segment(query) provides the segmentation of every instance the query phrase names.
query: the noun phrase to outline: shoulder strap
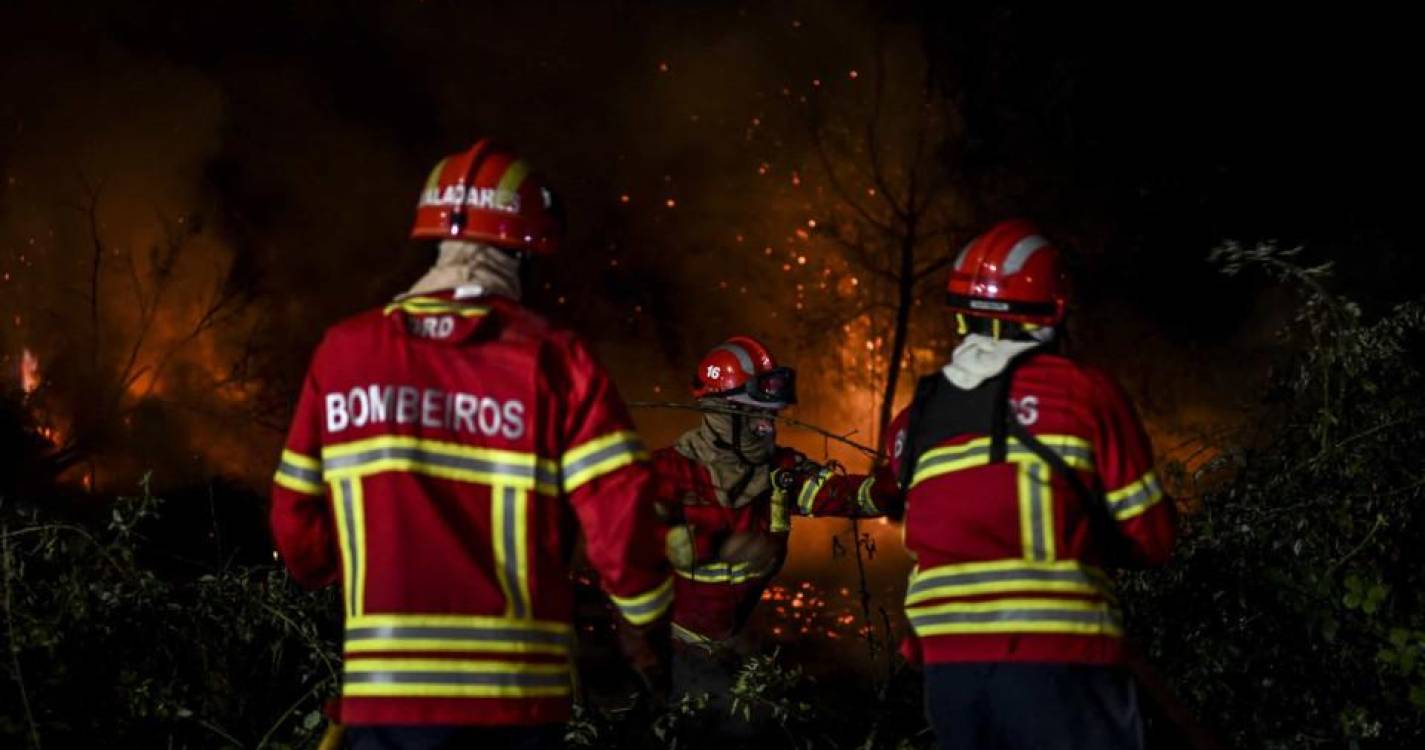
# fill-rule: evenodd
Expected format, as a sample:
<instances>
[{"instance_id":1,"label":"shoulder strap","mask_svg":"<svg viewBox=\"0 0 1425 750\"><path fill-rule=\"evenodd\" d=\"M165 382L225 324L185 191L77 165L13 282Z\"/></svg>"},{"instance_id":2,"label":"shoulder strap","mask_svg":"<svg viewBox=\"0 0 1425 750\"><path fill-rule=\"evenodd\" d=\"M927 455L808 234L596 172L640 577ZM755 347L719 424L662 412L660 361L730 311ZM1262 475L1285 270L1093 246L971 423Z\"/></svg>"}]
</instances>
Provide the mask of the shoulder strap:
<instances>
[{"instance_id":1,"label":"shoulder strap","mask_svg":"<svg viewBox=\"0 0 1425 750\"><path fill-rule=\"evenodd\" d=\"M897 478L902 491L909 490L915 466L924 450L920 439L925 413L937 387L937 380L941 377L938 372L921 377L917 382L915 393L907 414L907 422Z\"/></svg>"},{"instance_id":2,"label":"shoulder strap","mask_svg":"<svg viewBox=\"0 0 1425 750\"><path fill-rule=\"evenodd\" d=\"M1102 546L1107 559L1111 561L1128 560L1128 543L1111 514L1104 496L1086 485L1078 472L1068 465L1061 455L1043 443L1015 418L1011 417L1006 420L1009 433L1048 465L1068 483L1080 502L1088 519L1094 540Z\"/></svg>"}]
</instances>

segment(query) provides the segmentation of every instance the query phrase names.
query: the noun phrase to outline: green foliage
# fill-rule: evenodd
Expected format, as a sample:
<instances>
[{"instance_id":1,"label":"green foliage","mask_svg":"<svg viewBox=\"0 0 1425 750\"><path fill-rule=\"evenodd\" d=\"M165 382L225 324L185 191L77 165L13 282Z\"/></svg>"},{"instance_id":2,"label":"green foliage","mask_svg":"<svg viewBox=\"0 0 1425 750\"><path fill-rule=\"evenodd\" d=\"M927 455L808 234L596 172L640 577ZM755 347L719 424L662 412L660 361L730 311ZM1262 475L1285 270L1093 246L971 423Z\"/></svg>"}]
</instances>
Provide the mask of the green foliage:
<instances>
[{"instance_id":1,"label":"green foliage","mask_svg":"<svg viewBox=\"0 0 1425 750\"><path fill-rule=\"evenodd\" d=\"M322 730L320 703L334 688L337 670L333 619L339 611L334 596L302 594L277 567L211 569L154 554L144 532L158 517L162 504L144 485L138 495L115 499L106 518L61 523L2 505L4 600L3 630L4 680L0 688L0 744L12 747L126 746L147 747L307 747Z\"/></svg>"},{"instance_id":2,"label":"green foliage","mask_svg":"<svg viewBox=\"0 0 1425 750\"><path fill-rule=\"evenodd\" d=\"M1303 266L1297 250L1227 245L1213 253L1228 274L1263 270L1300 295L1297 314L1284 334L1294 357L1275 370L1251 428L1194 473L1179 465L1164 472L1182 482L1218 478L1185 519L1176 561L1165 569L1122 576L1130 628L1196 714L1234 747L1411 747L1425 742L1425 450L1425 374L1419 369L1425 308L1417 302L1374 311L1330 292L1330 266ZM0 747L312 747L323 727L319 704L336 689L340 606L334 588L313 595L296 590L277 565L216 566L185 559L193 544L154 537L184 533L146 486L133 496L99 501L103 516L38 512L0 498L0 571L4 581L0 646ZM917 750L932 743L921 712L919 672L901 668L880 686L833 673L811 676L775 653L744 660L725 701L690 696L667 707L600 696L576 711L564 737L569 747L735 748L704 731L729 721L755 722L764 729L748 747Z\"/></svg>"},{"instance_id":3,"label":"green foliage","mask_svg":"<svg viewBox=\"0 0 1425 750\"><path fill-rule=\"evenodd\" d=\"M1295 358L1274 373L1266 401L1237 445L1227 446L1199 475L1228 474L1230 478L1203 494L1201 508L1186 518L1175 562L1166 569L1124 577L1131 631L1146 639L1154 661L1166 670L1203 721L1221 732L1232 746L1278 748L1310 746L1418 747L1425 738L1425 659L1425 544L1425 462L1425 402L1419 365L1425 307L1412 302L1373 314L1329 291L1330 265L1301 266L1299 252L1267 244L1249 248L1228 244L1212 254L1228 274L1261 269L1299 294L1300 306L1285 336Z\"/></svg>"},{"instance_id":4,"label":"green foliage","mask_svg":"<svg viewBox=\"0 0 1425 750\"><path fill-rule=\"evenodd\" d=\"M731 750L769 747L856 750L927 750L933 745L922 714L920 672L901 666L889 684L878 685L837 674L834 678L812 679L801 665L789 664L779 650L742 659L736 669L729 695L720 700L707 695L689 695L659 708L632 700L627 704L611 706L577 706L564 738L570 748L667 748L671 750Z\"/></svg>"}]
</instances>

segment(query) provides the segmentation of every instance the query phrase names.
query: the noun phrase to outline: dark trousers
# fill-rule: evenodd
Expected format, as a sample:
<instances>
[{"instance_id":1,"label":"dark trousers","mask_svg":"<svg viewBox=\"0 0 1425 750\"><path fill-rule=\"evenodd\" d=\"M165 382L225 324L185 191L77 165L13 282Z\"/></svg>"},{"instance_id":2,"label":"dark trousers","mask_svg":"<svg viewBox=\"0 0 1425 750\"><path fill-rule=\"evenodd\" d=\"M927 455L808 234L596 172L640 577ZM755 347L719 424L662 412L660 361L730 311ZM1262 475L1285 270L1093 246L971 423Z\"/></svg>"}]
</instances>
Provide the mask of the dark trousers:
<instances>
[{"instance_id":1,"label":"dark trousers","mask_svg":"<svg viewBox=\"0 0 1425 750\"><path fill-rule=\"evenodd\" d=\"M347 726L344 730L345 747L349 750L558 750L563 748L563 725L539 725L506 727L460 726Z\"/></svg>"},{"instance_id":2,"label":"dark trousers","mask_svg":"<svg viewBox=\"0 0 1425 750\"><path fill-rule=\"evenodd\" d=\"M1123 669L1088 665L1001 663L928 664L925 669L926 710L940 750L1142 750L1142 722L1132 677Z\"/></svg>"}]
</instances>

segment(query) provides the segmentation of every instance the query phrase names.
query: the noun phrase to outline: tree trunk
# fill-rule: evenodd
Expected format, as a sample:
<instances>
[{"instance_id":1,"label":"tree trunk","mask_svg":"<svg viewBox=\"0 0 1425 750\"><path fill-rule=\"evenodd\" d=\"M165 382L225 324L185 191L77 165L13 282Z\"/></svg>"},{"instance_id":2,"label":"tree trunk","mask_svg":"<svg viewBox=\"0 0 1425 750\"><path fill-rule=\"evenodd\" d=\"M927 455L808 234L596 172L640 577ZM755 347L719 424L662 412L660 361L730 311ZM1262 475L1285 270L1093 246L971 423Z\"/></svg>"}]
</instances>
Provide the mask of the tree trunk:
<instances>
[{"instance_id":1,"label":"tree trunk","mask_svg":"<svg viewBox=\"0 0 1425 750\"><path fill-rule=\"evenodd\" d=\"M892 416L892 410L898 384L902 360L906 347L909 322L914 302L915 278L914 256L916 232L916 215L908 216L905 234L901 237L900 258L900 271L898 275L898 299L895 324L885 387L880 408L877 436L879 441L884 442Z\"/></svg>"}]
</instances>

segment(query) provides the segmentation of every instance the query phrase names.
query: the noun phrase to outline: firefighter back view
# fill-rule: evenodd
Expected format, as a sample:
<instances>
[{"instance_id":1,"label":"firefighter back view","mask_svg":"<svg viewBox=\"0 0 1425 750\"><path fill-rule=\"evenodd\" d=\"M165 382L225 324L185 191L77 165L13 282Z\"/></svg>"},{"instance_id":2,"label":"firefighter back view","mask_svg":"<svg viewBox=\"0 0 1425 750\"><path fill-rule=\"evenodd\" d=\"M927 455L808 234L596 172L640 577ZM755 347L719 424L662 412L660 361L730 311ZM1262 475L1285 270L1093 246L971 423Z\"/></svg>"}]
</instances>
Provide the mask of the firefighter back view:
<instances>
[{"instance_id":1,"label":"firefighter back view","mask_svg":"<svg viewBox=\"0 0 1425 750\"><path fill-rule=\"evenodd\" d=\"M1174 509L1154 473L1150 442L1124 393L1110 378L1059 353L1068 295L1058 250L1027 221L1003 221L968 244L953 262L948 299L964 338L943 370L921 379L912 404L891 424L892 464L906 493L905 544L917 561L907 590L906 613L915 635L906 643L910 657L925 664L927 711L941 748L1141 748L1142 727L1133 680L1125 670L1121 612L1105 573L1105 567L1159 564L1169 556L1174 534Z\"/></svg>"},{"instance_id":2,"label":"firefighter back view","mask_svg":"<svg viewBox=\"0 0 1425 750\"><path fill-rule=\"evenodd\" d=\"M420 198L412 237L440 241L438 262L407 294L331 327L313 356L275 480L270 521L278 548L293 577L310 588L341 582L345 624L341 714L348 748L558 747L570 709L573 594L570 567L576 529L584 532L586 553L623 618L621 634L635 666L654 684L663 681L672 586L652 499L646 453L607 374L578 337L546 322L520 305L520 267L529 254L554 253L563 224L552 194L540 176L510 151L484 140L436 165Z\"/></svg>"}]
</instances>

